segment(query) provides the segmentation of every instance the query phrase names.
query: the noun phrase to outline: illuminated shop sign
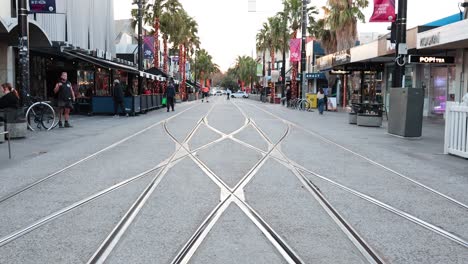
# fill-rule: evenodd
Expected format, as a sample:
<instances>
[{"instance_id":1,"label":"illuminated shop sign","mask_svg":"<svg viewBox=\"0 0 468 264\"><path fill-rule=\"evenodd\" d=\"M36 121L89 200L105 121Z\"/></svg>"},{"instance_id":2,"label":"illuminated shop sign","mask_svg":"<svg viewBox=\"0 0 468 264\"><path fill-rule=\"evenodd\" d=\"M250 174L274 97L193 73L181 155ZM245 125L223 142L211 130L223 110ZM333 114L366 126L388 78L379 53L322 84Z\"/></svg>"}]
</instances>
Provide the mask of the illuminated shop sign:
<instances>
[{"instance_id":1,"label":"illuminated shop sign","mask_svg":"<svg viewBox=\"0 0 468 264\"><path fill-rule=\"evenodd\" d=\"M347 75L351 74L351 71L339 70L331 70L330 73L332 75Z\"/></svg>"},{"instance_id":2,"label":"illuminated shop sign","mask_svg":"<svg viewBox=\"0 0 468 264\"><path fill-rule=\"evenodd\" d=\"M454 57L442 56L426 56L414 55L410 55L409 58L409 62L412 63L432 64L451 64L455 63L455 59Z\"/></svg>"}]
</instances>

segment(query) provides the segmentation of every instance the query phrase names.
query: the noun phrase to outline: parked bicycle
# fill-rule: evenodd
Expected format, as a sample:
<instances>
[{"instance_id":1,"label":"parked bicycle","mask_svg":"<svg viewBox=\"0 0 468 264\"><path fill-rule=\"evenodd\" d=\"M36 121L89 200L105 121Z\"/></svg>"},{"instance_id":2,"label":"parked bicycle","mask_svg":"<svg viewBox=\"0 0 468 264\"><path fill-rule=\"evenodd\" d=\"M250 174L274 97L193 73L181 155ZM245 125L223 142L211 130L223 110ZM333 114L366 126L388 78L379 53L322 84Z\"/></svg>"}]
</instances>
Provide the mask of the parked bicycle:
<instances>
[{"instance_id":1,"label":"parked bicycle","mask_svg":"<svg viewBox=\"0 0 468 264\"><path fill-rule=\"evenodd\" d=\"M302 111L306 111L313 112L312 107L309 101L306 99L295 98L295 99L290 100L288 106L290 108Z\"/></svg>"},{"instance_id":2,"label":"parked bicycle","mask_svg":"<svg viewBox=\"0 0 468 264\"><path fill-rule=\"evenodd\" d=\"M44 129L48 131L54 128L58 125L58 118L54 109L51 105L51 101L41 101L40 98L35 97L31 97L28 104L29 106L25 114L29 130L35 131L35 129Z\"/></svg>"}]
</instances>

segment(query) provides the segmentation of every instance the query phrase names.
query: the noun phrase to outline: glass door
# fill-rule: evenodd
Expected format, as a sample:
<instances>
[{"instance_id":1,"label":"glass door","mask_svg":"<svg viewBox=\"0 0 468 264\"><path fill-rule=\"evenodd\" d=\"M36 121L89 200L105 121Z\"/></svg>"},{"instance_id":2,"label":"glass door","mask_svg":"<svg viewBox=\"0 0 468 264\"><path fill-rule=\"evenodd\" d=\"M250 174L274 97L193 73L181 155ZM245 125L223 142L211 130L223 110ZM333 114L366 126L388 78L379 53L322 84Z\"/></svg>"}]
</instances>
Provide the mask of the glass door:
<instances>
[{"instance_id":1,"label":"glass door","mask_svg":"<svg viewBox=\"0 0 468 264\"><path fill-rule=\"evenodd\" d=\"M445 108L447 99L448 71L448 67L432 67L431 71L432 81L432 88L431 99L430 97L431 103L430 110L433 115L441 115L445 112Z\"/></svg>"}]
</instances>

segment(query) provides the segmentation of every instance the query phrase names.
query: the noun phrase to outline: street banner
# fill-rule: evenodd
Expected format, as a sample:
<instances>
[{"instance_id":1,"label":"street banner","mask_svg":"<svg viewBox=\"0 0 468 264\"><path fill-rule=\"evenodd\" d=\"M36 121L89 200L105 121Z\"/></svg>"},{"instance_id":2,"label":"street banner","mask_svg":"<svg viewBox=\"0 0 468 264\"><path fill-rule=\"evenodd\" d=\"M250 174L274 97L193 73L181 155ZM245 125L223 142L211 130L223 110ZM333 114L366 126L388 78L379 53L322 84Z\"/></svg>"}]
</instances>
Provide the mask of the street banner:
<instances>
[{"instance_id":1,"label":"street banner","mask_svg":"<svg viewBox=\"0 0 468 264\"><path fill-rule=\"evenodd\" d=\"M295 38L297 39L291 39L290 42L290 61L293 62L299 62L301 58L301 53L300 55L301 49L301 39Z\"/></svg>"},{"instance_id":2,"label":"street banner","mask_svg":"<svg viewBox=\"0 0 468 264\"><path fill-rule=\"evenodd\" d=\"M144 39L144 49L143 51L145 60L146 59L153 59L154 55L154 37L150 36L145 36Z\"/></svg>"},{"instance_id":3,"label":"street banner","mask_svg":"<svg viewBox=\"0 0 468 264\"><path fill-rule=\"evenodd\" d=\"M54 0L29 0L30 10L33 13L56 13L56 1Z\"/></svg>"},{"instance_id":4,"label":"street banner","mask_svg":"<svg viewBox=\"0 0 468 264\"><path fill-rule=\"evenodd\" d=\"M394 22L396 17L395 12L395 0L374 0L374 10L373 14L370 19L370 22Z\"/></svg>"},{"instance_id":5,"label":"street banner","mask_svg":"<svg viewBox=\"0 0 468 264\"><path fill-rule=\"evenodd\" d=\"M258 63L256 69L256 73L257 77L263 76L263 65Z\"/></svg>"}]
</instances>

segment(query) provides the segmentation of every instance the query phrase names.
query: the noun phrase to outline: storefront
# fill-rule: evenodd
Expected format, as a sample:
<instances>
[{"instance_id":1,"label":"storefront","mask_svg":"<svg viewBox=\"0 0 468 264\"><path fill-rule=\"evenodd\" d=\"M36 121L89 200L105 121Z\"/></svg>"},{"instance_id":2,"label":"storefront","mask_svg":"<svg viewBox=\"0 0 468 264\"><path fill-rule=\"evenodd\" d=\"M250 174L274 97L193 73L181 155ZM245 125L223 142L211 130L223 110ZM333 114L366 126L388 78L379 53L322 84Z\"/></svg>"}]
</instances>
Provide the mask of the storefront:
<instances>
[{"instance_id":1,"label":"storefront","mask_svg":"<svg viewBox=\"0 0 468 264\"><path fill-rule=\"evenodd\" d=\"M423 70L424 74L423 79L430 87L429 94L433 93L430 102L430 111L436 114L441 114L445 108L446 101L455 101L460 102L465 94L468 93L468 55L468 20L466 19L454 23L423 32L417 34L417 49L429 53L434 53L436 57L449 57L448 61L436 60L429 58L423 62L425 63ZM450 58L454 58L453 62Z\"/></svg>"}]
</instances>

